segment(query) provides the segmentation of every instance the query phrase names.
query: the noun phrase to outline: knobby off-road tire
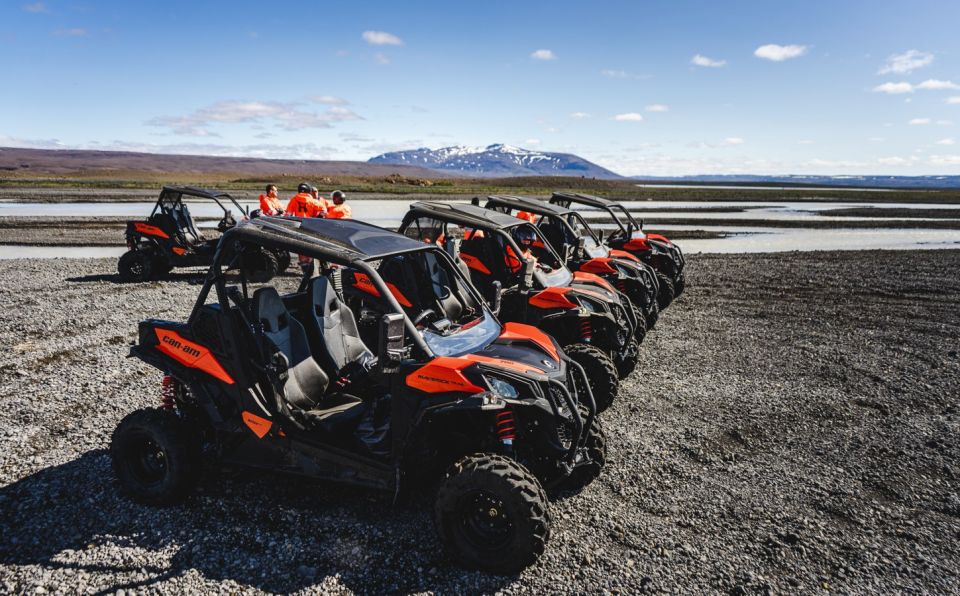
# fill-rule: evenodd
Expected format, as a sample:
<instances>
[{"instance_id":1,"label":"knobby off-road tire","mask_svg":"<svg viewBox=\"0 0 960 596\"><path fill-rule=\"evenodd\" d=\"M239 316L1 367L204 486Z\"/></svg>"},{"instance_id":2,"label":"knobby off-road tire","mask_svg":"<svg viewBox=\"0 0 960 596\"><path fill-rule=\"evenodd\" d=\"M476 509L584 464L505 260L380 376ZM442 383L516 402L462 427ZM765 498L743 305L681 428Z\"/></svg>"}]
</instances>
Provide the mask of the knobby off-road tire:
<instances>
[{"instance_id":1,"label":"knobby off-road tire","mask_svg":"<svg viewBox=\"0 0 960 596\"><path fill-rule=\"evenodd\" d=\"M658 272L657 275L660 288L657 299L658 305L661 311L667 308L671 304L675 297L675 292L674 285L671 279L665 275Z\"/></svg>"},{"instance_id":2,"label":"knobby off-road tire","mask_svg":"<svg viewBox=\"0 0 960 596\"><path fill-rule=\"evenodd\" d=\"M153 259L146 251L140 250L130 250L122 255L118 261L118 272L121 280L127 282L141 282L149 280L153 272Z\"/></svg>"},{"instance_id":3,"label":"knobby off-road tire","mask_svg":"<svg viewBox=\"0 0 960 596\"><path fill-rule=\"evenodd\" d=\"M609 356L602 350L592 345L580 343L573 343L563 347L564 352L573 360L583 367L595 400L597 411L601 412L607 409L613 402L617 396L619 389L619 376L616 366ZM574 375L575 382L580 383L579 375ZM578 392L582 390L579 386Z\"/></svg>"},{"instance_id":4,"label":"knobby off-road tire","mask_svg":"<svg viewBox=\"0 0 960 596\"><path fill-rule=\"evenodd\" d=\"M677 298L682 295L685 289L685 274L682 270L681 272L674 281L674 288L675 294L674 298Z\"/></svg>"},{"instance_id":5,"label":"knobby off-road tire","mask_svg":"<svg viewBox=\"0 0 960 596\"><path fill-rule=\"evenodd\" d=\"M645 338L648 328L648 324L647 319L644 315L643 310L639 308L636 304L631 303L634 317L637 322L637 325L635 329L634 336L638 343L642 343Z\"/></svg>"},{"instance_id":6,"label":"knobby off-road tire","mask_svg":"<svg viewBox=\"0 0 960 596\"><path fill-rule=\"evenodd\" d=\"M241 266L249 282L256 283L265 283L269 281L279 273L277 257L273 252L264 249L260 249L255 251L249 251L244 254L241 259Z\"/></svg>"},{"instance_id":7,"label":"knobby off-road tire","mask_svg":"<svg viewBox=\"0 0 960 596\"><path fill-rule=\"evenodd\" d=\"M635 339L631 339L630 343L626 349L617 355L614 361L619 379L626 379L636 368L639 362L640 355L639 350L639 342Z\"/></svg>"},{"instance_id":8,"label":"knobby off-road tire","mask_svg":"<svg viewBox=\"0 0 960 596\"><path fill-rule=\"evenodd\" d=\"M550 534L550 520L547 495L535 476L519 463L500 455L479 453L463 457L449 468L440 486L435 506L435 525L441 540L450 556L463 566L501 574L514 574L535 562L543 553Z\"/></svg>"},{"instance_id":9,"label":"knobby off-road tire","mask_svg":"<svg viewBox=\"0 0 960 596\"><path fill-rule=\"evenodd\" d=\"M647 331L654 329L659 318L659 305L655 299L644 312L647 324Z\"/></svg>"},{"instance_id":10,"label":"knobby off-road tire","mask_svg":"<svg viewBox=\"0 0 960 596\"><path fill-rule=\"evenodd\" d=\"M589 463L582 464L575 468L570 476L558 483L557 489L567 491L578 491L583 489L599 476L605 464L607 451L605 434L598 417L594 417L593 422L587 430L586 440L584 445ZM585 420L588 415L587 409L580 405L580 414Z\"/></svg>"},{"instance_id":11,"label":"knobby off-road tire","mask_svg":"<svg viewBox=\"0 0 960 596\"><path fill-rule=\"evenodd\" d=\"M155 505L172 505L182 500L195 485L201 469L201 452L199 438L182 419L172 412L155 408L133 411L121 421L113 433L110 449L113 469L122 489L129 497L138 502Z\"/></svg>"},{"instance_id":12,"label":"knobby off-road tire","mask_svg":"<svg viewBox=\"0 0 960 596\"><path fill-rule=\"evenodd\" d=\"M289 252L281 250L274 251L277 261L277 270L278 274L284 273L289 267L291 263L291 256Z\"/></svg>"}]
</instances>

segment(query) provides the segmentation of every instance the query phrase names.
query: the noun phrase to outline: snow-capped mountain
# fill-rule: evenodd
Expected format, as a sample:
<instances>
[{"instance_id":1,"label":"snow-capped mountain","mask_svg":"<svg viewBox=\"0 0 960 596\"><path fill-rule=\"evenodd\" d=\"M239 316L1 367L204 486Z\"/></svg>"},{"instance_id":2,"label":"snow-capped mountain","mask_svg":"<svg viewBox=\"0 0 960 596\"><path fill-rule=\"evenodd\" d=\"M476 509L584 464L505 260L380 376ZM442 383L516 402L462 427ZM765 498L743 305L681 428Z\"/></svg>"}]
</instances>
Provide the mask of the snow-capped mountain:
<instances>
[{"instance_id":1,"label":"snow-capped mountain","mask_svg":"<svg viewBox=\"0 0 960 596\"><path fill-rule=\"evenodd\" d=\"M453 172L467 176L492 177L525 176L579 176L593 178L615 179L621 176L575 155L570 154L535 151L503 144L494 144L486 147L453 146L434 150L423 148L385 153L369 159L367 163L418 166L446 172Z\"/></svg>"}]
</instances>

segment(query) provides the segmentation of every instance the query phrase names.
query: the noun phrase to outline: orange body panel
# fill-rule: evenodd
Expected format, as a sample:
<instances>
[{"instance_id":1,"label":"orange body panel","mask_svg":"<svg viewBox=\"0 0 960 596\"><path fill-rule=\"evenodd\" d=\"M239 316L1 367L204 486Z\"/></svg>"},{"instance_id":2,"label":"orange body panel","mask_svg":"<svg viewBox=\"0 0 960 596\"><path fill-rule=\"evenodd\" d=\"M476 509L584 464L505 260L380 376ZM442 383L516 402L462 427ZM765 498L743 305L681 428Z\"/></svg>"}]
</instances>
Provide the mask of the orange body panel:
<instances>
[{"instance_id":1,"label":"orange body panel","mask_svg":"<svg viewBox=\"0 0 960 596\"><path fill-rule=\"evenodd\" d=\"M134 229L138 232L142 234L168 239L169 235L158 227L140 222L134 222Z\"/></svg>"},{"instance_id":2,"label":"orange body panel","mask_svg":"<svg viewBox=\"0 0 960 596\"><path fill-rule=\"evenodd\" d=\"M461 252L459 256L467 266L468 268L473 269L487 275L491 275L491 271L476 257L472 255Z\"/></svg>"},{"instance_id":3,"label":"orange body panel","mask_svg":"<svg viewBox=\"0 0 960 596\"><path fill-rule=\"evenodd\" d=\"M611 259L606 257L599 257L590 260L584 263L580 266L580 270L586 272L600 274L617 273L617 271L610 263Z\"/></svg>"},{"instance_id":4,"label":"orange body panel","mask_svg":"<svg viewBox=\"0 0 960 596\"><path fill-rule=\"evenodd\" d=\"M665 236L658 234L646 234L647 238L664 242L671 244L671 243Z\"/></svg>"},{"instance_id":5,"label":"orange body panel","mask_svg":"<svg viewBox=\"0 0 960 596\"><path fill-rule=\"evenodd\" d=\"M462 371L476 362L465 358L445 357L438 357L406 376L406 382L409 387L426 393L463 392L478 393L486 390L474 384L463 375Z\"/></svg>"},{"instance_id":6,"label":"orange body panel","mask_svg":"<svg viewBox=\"0 0 960 596\"><path fill-rule=\"evenodd\" d=\"M157 349L187 367L200 370L228 384L234 384L234 380L224 369L208 349L202 345L185 339L178 333L169 329L156 328L155 332L159 341Z\"/></svg>"},{"instance_id":7,"label":"orange body panel","mask_svg":"<svg viewBox=\"0 0 960 596\"><path fill-rule=\"evenodd\" d=\"M649 244L645 238L633 238L622 247L626 250L635 251L643 250L642 251L650 250Z\"/></svg>"},{"instance_id":8,"label":"orange body panel","mask_svg":"<svg viewBox=\"0 0 960 596\"><path fill-rule=\"evenodd\" d=\"M606 280L595 274L581 271L573 272L574 282L585 283L599 286L611 292L615 292L613 286Z\"/></svg>"},{"instance_id":9,"label":"orange body panel","mask_svg":"<svg viewBox=\"0 0 960 596\"><path fill-rule=\"evenodd\" d=\"M187 252L185 248L179 247L172 247L172 250L175 254L179 255L183 255Z\"/></svg>"},{"instance_id":10,"label":"orange body panel","mask_svg":"<svg viewBox=\"0 0 960 596\"><path fill-rule=\"evenodd\" d=\"M354 286L358 289L374 296L380 297L380 292L366 274L357 272L355 276ZM400 304L405 307L412 307L412 303L404 296L394 284L386 282L387 287Z\"/></svg>"},{"instance_id":11,"label":"orange body panel","mask_svg":"<svg viewBox=\"0 0 960 596\"><path fill-rule=\"evenodd\" d=\"M269 420L247 411L242 411L242 417L243 421L258 438L262 439L270 430L273 423Z\"/></svg>"},{"instance_id":12,"label":"orange body panel","mask_svg":"<svg viewBox=\"0 0 960 596\"><path fill-rule=\"evenodd\" d=\"M559 361L559 354L550 336L539 329L529 325L509 322L504 325L504 329L500 336L500 339L511 341L524 340L529 340L546 351L554 360Z\"/></svg>"},{"instance_id":13,"label":"orange body panel","mask_svg":"<svg viewBox=\"0 0 960 596\"><path fill-rule=\"evenodd\" d=\"M565 295L572 289L568 287L549 287L532 296L529 301L529 305L540 308L576 308L579 306L568 299Z\"/></svg>"},{"instance_id":14,"label":"orange body panel","mask_svg":"<svg viewBox=\"0 0 960 596\"><path fill-rule=\"evenodd\" d=\"M473 354L466 354L463 358L473 361L510 370L521 373L533 372L543 374L543 370L520 362L498 358L494 358Z\"/></svg>"},{"instance_id":15,"label":"orange body panel","mask_svg":"<svg viewBox=\"0 0 960 596\"><path fill-rule=\"evenodd\" d=\"M613 249L608 252L611 257L620 258L631 260L640 263L641 261L636 257L630 253L622 250L615 250Z\"/></svg>"}]
</instances>

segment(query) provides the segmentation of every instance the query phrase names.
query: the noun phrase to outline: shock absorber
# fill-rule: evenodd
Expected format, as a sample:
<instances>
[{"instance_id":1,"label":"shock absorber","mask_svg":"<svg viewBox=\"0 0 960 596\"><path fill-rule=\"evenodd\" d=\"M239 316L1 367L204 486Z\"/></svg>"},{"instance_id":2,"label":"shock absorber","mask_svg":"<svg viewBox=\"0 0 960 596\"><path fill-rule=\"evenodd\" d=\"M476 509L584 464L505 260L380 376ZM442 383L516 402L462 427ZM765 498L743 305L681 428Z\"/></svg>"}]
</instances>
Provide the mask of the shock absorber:
<instances>
[{"instance_id":1,"label":"shock absorber","mask_svg":"<svg viewBox=\"0 0 960 596\"><path fill-rule=\"evenodd\" d=\"M174 400L175 382L171 376L167 375L163 377L161 388L161 406L164 410L171 411L174 409L175 404Z\"/></svg>"},{"instance_id":2,"label":"shock absorber","mask_svg":"<svg viewBox=\"0 0 960 596\"><path fill-rule=\"evenodd\" d=\"M591 324L589 318L585 317L580 320L580 334L582 339L586 342L590 342L592 339L592 331Z\"/></svg>"},{"instance_id":3,"label":"shock absorber","mask_svg":"<svg viewBox=\"0 0 960 596\"><path fill-rule=\"evenodd\" d=\"M505 447L512 448L516 436L514 415L511 409L506 408L496 415L496 422L498 438Z\"/></svg>"}]
</instances>

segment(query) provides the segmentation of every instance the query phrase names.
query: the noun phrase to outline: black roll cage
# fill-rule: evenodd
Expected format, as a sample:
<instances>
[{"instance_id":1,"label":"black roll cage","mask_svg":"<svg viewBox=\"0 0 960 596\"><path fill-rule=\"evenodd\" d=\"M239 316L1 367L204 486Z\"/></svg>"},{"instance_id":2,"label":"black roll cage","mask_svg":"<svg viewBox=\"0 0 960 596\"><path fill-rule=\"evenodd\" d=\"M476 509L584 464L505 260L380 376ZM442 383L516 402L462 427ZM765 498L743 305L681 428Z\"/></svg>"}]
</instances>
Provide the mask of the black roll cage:
<instances>
[{"instance_id":1,"label":"black roll cage","mask_svg":"<svg viewBox=\"0 0 960 596\"><path fill-rule=\"evenodd\" d=\"M158 210L164 213L168 213L165 207L165 199L172 195L176 195L176 199L171 202L175 206L182 205L184 196L210 200L214 201L223 211L225 215L229 209L221 202L221 199L228 199L237 208L239 212L248 217L249 213L248 209L239 204L236 199L227 193L207 191L202 189L190 187L174 187L164 186L150 215L150 217L156 214Z\"/></svg>"},{"instance_id":2,"label":"black roll cage","mask_svg":"<svg viewBox=\"0 0 960 596\"><path fill-rule=\"evenodd\" d=\"M530 211L542 216L551 216L560 221L569 232L571 237L576 238L580 236L565 217L572 216L577 219L598 247L603 244L580 213L575 210L558 206L531 198L515 196L488 196L485 207L488 208L500 206L518 210Z\"/></svg>"},{"instance_id":3,"label":"black roll cage","mask_svg":"<svg viewBox=\"0 0 960 596\"><path fill-rule=\"evenodd\" d=\"M432 252L448 264L447 273L455 276L480 306L484 315L496 319L482 298L446 252L438 246L428 244L374 255L368 255L301 232L298 228L296 220L274 217L261 217L240 224L224 233L219 243L204 283L188 319L188 324L192 324L207 300L211 288L215 287L220 308L225 312L229 309L229 293L226 286L224 260L229 254L232 260L241 254L242 250L232 250L232 244L243 243L269 247L315 258L325 262L356 269L366 274L393 312L403 315L405 328L418 348L430 359L435 356L410 318L403 309L376 269L367 262L415 252ZM246 281L241 267L241 286L246 300ZM383 234L396 234L384 229Z\"/></svg>"},{"instance_id":4,"label":"black roll cage","mask_svg":"<svg viewBox=\"0 0 960 596\"><path fill-rule=\"evenodd\" d=\"M633 231L642 231L643 228L642 223L638 223L626 208L619 202L592 196L575 194L561 193L553 193L551 199L557 199L571 203L598 208L607 212L615 222L628 239L632 237ZM626 228L620 219L614 211L614 209L619 209L629 222Z\"/></svg>"}]
</instances>

